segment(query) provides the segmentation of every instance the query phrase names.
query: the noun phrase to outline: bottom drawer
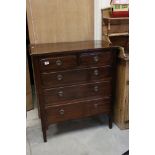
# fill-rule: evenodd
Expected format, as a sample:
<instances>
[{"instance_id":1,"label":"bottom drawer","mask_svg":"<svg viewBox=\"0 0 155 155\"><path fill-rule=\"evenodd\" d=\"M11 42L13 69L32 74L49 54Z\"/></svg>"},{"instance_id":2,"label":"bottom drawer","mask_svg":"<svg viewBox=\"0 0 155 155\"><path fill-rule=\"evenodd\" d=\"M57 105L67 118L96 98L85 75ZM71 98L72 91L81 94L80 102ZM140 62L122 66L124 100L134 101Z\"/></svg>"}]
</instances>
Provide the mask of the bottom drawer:
<instances>
[{"instance_id":1,"label":"bottom drawer","mask_svg":"<svg viewBox=\"0 0 155 155\"><path fill-rule=\"evenodd\" d=\"M111 103L110 99L101 99L102 98L98 99L88 100L77 102L75 102L70 104L57 106L47 107L46 110L47 125L58 122L67 120L76 119L80 118L97 114L106 113L112 112L111 111Z\"/></svg>"},{"instance_id":2,"label":"bottom drawer","mask_svg":"<svg viewBox=\"0 0 155 155\"><path fill-rule=\"evenodd\" d=\"M47 109L46 110L47 120L47 124L54 123L62 121L71 119L75 119L83 116L84 114L83 104L81 103L74 103L76 104L71 104L58 106L54 106Z\"/></svg>"}]
</instances>

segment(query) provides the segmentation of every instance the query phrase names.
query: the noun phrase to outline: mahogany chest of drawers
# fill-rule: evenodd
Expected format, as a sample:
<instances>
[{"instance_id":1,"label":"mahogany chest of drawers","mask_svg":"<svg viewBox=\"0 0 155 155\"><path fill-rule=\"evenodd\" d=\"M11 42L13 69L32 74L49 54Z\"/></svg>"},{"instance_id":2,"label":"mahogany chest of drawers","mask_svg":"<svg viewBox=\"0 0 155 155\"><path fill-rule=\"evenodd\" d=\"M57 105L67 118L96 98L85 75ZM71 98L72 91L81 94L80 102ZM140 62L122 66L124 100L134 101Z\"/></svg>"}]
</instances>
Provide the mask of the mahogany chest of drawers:
<instances>
[{"instance_id":1,"label":"mahogany chest of drawers","mask_svg":"<svg viewBox=\"0 0 155 155\"><path fill-rule=\"evenodd\" d=\"M101 114L107 114L109 117L109 128L112 128L112 107L114 98L115 76L115 71L118 48L114 47L109 47L109 45L104 42L100 41L86 41L84 42L63 43L59 43L39 44L30 46L30 51L32 58L35 84L38 102L38 106L42 125L43 137L45 143L47 141L46 134L49 125L51 124L73 119L77 119L90 116Z\"/></svg>"}]
</instances>

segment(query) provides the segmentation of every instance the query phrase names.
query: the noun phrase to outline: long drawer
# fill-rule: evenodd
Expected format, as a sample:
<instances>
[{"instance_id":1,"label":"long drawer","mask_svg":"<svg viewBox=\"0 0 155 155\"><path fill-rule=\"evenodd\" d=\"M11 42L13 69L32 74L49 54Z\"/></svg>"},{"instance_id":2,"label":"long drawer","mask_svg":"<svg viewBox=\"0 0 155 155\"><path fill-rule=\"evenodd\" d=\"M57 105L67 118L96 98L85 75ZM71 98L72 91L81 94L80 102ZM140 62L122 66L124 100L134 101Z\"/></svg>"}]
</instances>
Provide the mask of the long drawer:
<instances>
[{"instance_id":1,"label":"long drawer","mask_svg":"<svg viewBox=\"0 0 155 155\"><path fill-rule=\"evenodd\" d=\"M91 116L93 115L105 113L109 113L111 109L111 100L109 99L95 98L97 99L89 100L84 100L79 102L69 103L65 105L55 106L50 107L46 108L47 121L47 125L51 123L54 123L66 120L75 119L83 117Z\"/></svg>"},{"instance_id":2,"label":"long drawer","mask_svg":"<svg viewBox=\"0 0 155 155\"><path fill-rule=\"evenodd\" d=\"M103 97L107 97L111 96L112 88L112 83L110 79L109 81L105 81L92 83L86 84L75 85L63 87L54 88L50 89L45 89L43 90L44 96L43 94L45 105L53 105L62 104L63 102L64 101L69 100L82 99L94 96Z\"/></svg>"},{"instance_id":3,"label":"long drawer","mask_svg":"<svg viewBox=\"0 0 155 155\"><path fill-rule=\"evenodd\" d=\"M79 69L63 71L47 73L42 73L41 76L41 83L43 88L58 87L58 86L71 85L77 83L81 83L94 81L102 79L107 79L112 77L112 67L110 66L106 66L104 67L95 67L83 69Z\"/></svg>"}]
</instances>

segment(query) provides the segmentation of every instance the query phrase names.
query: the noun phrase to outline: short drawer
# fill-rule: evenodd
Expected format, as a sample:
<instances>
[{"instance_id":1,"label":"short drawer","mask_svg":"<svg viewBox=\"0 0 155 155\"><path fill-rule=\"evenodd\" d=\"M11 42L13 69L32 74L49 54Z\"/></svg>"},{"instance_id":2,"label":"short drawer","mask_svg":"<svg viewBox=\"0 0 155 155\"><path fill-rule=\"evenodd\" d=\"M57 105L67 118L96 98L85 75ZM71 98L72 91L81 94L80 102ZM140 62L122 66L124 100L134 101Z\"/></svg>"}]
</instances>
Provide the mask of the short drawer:
<instances>
[{"instance_id":1,"label":"short drawer","mask_svg":"<svg viewBox=\"0 0 155 155\"><path fill-rule=\"evenodd\" d=\"M78 99L91 97L93 96L98 97L96 96L105 97L105 98L111 96L112 90L112 85L111 81L102 81L104 82L99 82L87 84L83 84L70 86L55 88L49 89L45 89L44 92L44 96L43 94L44 100L46 105L54 105L61 104L64 102L62 101L73 100Z\"/></svg>"},{"instance_id":2,"label":"short drawer","mask_svg":"<svg viewBox=\"0 0 155 155\"><path fill-rule=\"evenodd\" d=\"M103 66L108 65L112 65L113 63L113 52L111 51L106 51L104 52L98 52L90 53L90 52L88 53L84 53L80 55L80 65L83 66L92 66L96 65L94 66L99 65Z\"/></svg>"},{"instance_id":3,"label":"short drawer","mask_svg":"<svg viewBox=\"0 0 155 155\"><path fill-rule=\"evenodd\" d=\"M111 78L112 76L112 67L110 66L106 67L98 67L82 69L72 70L63 71L47 73L42 73L41 75L41 79L42 87L45 88L55 87L59 86L63 86L69 84L69 85L77 83L81 83L95 81L97 80Z\"/></svg>"},{"instance_id":4,"label":"short drawer","mask_svg":"<svg viewBox=\"0 0 155 155\"><path fill-rule=\"evenodd\" d=\"M66 69L73 68L77 66L77 60L75 55L70 55L68 56L51 57L45 58L40 59L41 72L42 71L50 71L51 69L54 70L61 70Z\"/></svg>"}]
</instances>

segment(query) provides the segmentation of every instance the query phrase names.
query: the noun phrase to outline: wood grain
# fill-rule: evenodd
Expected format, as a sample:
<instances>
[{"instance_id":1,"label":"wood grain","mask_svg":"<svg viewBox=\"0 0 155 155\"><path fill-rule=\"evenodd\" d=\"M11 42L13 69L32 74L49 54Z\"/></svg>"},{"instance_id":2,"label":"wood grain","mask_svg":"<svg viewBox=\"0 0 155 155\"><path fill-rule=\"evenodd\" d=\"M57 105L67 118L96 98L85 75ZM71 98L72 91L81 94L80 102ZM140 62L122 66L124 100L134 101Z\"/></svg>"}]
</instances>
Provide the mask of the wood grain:
<instances>
[{"instance_id":1,"label":"wood grain","mask_svg":"<svg viewBox=\"0 0 155 155\"><path fill-rule=\"evenodd\" d=\"M62 87L60 87L48 89L43 90L44 97L45 103L46 105L63 104L64 101L69 100L83 99L96 96L97 97L109 98L111 97L112 87L111 81L101 81L103 82L87 83L78 85L74 85Z\"/></svg>"},{"instance_id":2,"label":"wood grain","mask_svg":"<svg viewBox=\"0 0 155 155\"><path fill-rule=\"evenodd\" d=\"M102 48L103 46L105 50L106 49L111 50L115 48L115 49L118 47L112 47L108 45L110 44L106 41L97 40L93 41L85 41L71 42L55 43L36 44L31 44L30 47L30 55L41 55L46 54L46 57L48 53L50 56L51 52L53 54L65 52L66 54L68 54L66 53L71 54L73 51L78 53L82 51L81 50L89 51L89 52L93 51L92 49L98 50L102 50ZM111 47L110 49L108 48Z\"/></svg>"},{"instance_id":3,"label":"wood grain","mask_svg":"<svg viewBox=\"0 0 155 155\"><path fill-rule=\"evenodd\" d=\"M73 102L70 104L62 105L58 105L51 107L46 108L47 116L47 125L50 125L52 123L56 123L67 120L76 119L84 117L91 116L98 114L109 113L109 112L111 108L111 100L109 99L96 98L96 99L89 100L91 99L81 101L77 101Z\"/></svg>"},{"instance_id":4,"label":"wood grain","mask_svg":"<svg viewBox=\"0 0 155 155\"><path fill-rule=\"evenodd\" d=\"M104 79L109 80L112 75L112 69L114 69L110 66L102 67L94 67L88 68L76 69L63 71L59 71L47 73L48 72L42 73L41 72L42 86L44 88L49 88L53 86L54 87L59 86L59 87L64 85L73 84L78 84L86 82L95 81L102 79Z\"/></svg>"},{"instance_id":5,"label":"wood grain","mask_svg":"<svg viewBox=\"0 0 155 155\"><path fill-rule=\"evenodd\" d=\"M109 37L110 36L117 36L115 37L124 36L129 36L129 17L125 17L113 18L111 15L111 8L104 8L106 9L102 9L102 39L105 40L109 41L109 43L113 43ZM121 40L120 38L119 41ZM119 43L118 45L120 45ZM123 47L125 47L124 45Z\"/></svg>"},{"instance_id":6,"label":"wood grain","mask_svg":"<svg viewBox=\"0 0 155 155\"><path fill-rule=\"evenodd\" d=\"M129 128L129 80L129 32L129 18L127 17L115 18L111 17L111 13L110 8L108 8L102 10L102 34L103 40L107 40L111 46L120 46L120 51L118 57L119 57L119 61L117 65L117 75L115 96L114 113L114 120L120 129L125 129Z\"/></svg>"},{"instance_id":7,"label":"wood grain","mask_svg":"<svg viewBox=\"0 0 155 155\"><path fill-rule=\"evenodd\" d=\"M128 72L129 66L129 62L127 61L123 61L125 62L120 62L117 67L117 76L116 93L116 100L114 108L114 120L119 127L119 128L124 129L128 128L129 126L129 87L128 82L129 76Z\"/></svg>"},{"instance_id":8,"label":"wood grain","mask_svg":"<svg viewBox=\"0 0 155 155\"><path fill-rule=\"evenodd\" d=\"M29 31L30 41L31 44L44 43L69 42L80 41L89 40L93 40L94 38L94 0L27 0L27 15Z\"/></svg>"}]
</instances>

